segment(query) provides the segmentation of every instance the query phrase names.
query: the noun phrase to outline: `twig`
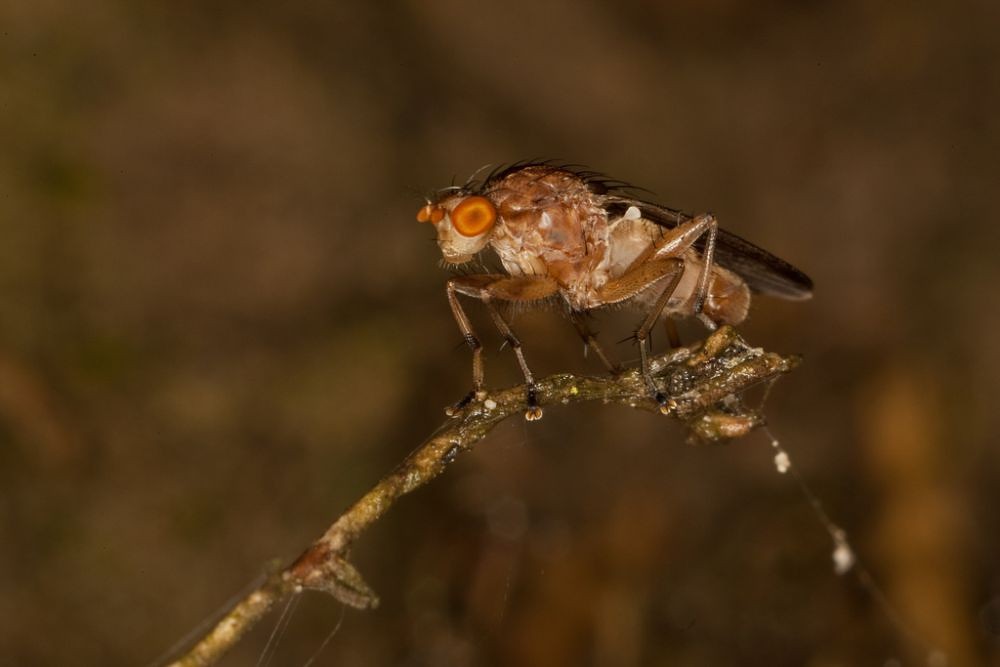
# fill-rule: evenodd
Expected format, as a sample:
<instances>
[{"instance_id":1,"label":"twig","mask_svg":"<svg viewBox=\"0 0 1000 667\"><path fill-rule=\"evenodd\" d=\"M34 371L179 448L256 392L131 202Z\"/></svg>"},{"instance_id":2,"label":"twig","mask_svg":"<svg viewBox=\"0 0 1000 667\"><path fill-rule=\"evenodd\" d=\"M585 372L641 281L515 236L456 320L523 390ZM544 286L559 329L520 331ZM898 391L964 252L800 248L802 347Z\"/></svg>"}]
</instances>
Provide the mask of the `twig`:
<instances>
[{"instance_id":1,"label":"twig","mask_svg":"<svg viewBox=\"0 0 1000 667\"><path fill-rule=\"evenodd\" d=\"M334 522L300 557L236 603L210 631L173 664L188 667L214 664L279 600L304 589L325 591L343 603L359 609L372 609L379 600L347 558L348 550L365 529L381 517L401 497L437 477L461 453L470 449L499 423L526 410L525 386L517 386L479 397L454 416ZM651 367L669 397L667 410L662 410L650 396L638 371L633 369L614 377L587 377L564 374L549 376L538 383L537 397L540 405L566 405L596 400L652 411L660 410L686 423L694 440L713 442L739 437L763 424L763 415L745 406L739 396L749 387L772 380L797 366L798 357L784 356L749 347L731 327L722 327L703 342L673 350L652 360Z\"/></svg>"}]
</instances>

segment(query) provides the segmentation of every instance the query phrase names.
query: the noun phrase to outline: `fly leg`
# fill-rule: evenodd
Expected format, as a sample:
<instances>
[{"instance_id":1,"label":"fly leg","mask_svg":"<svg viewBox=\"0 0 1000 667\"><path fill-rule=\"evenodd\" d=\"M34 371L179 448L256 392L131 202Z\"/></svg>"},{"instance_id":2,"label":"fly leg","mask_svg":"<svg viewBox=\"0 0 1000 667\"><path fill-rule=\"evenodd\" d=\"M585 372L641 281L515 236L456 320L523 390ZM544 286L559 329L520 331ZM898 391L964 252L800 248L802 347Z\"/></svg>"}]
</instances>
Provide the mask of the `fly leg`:
<instances>
[{"instance_id":1,"label":"fly leg","mask_svg":"<svg viewBox=\"0 0 1000 667\"><path fill-rule=\"evenodd\" d=\"M711 214L704 213L696 216L674 227L635 259L626 270L623 275L635 270L651 260L683 256L699 239L707 234L704 250L701 255L702 266L694 292L694 300L691 313L700 319L709 330L717 329L716 323L703 313L712 274L718 230L717 219ZM677 337L668 333L672 345Z\"/></svg>"},{"instance_id":2,"label":"fly leg","mask_svg":"<svg viewBox=\"0 0 1000 667\"><path fill-rule=\"evenodd\" d=\"M472 365L473 387L466 395L455 404L447 409L446 413L450 416L467 405L482 389L484 378L482 359L482 346L475 334L470 321L458 299L459 287L460 282L469 282L469 278L486 279L494 279L500 276L486 275L482 276L470 276L449 279L446 285L446 293L451 310L465 342L472 351Z\"/></svg>"},{"instance_id":3,"label":"fly leg","mask_svg":"<svg viewBox=\"0 0 1000 667\"><path fill-rule=\"evenodd\" d=\"M497 328L514 353L525 379L527 410L524 417L529 420L536 420L542 417L542 409L538 406L534 378L525 360L520 341L496 307L495 300L526 303L549 298L558 292L558 284L549 277L513 277L497 274L484 274L455 277L447 281L447 295L453 314L466 342L473 351L473 390L448 411L452 414L466 405L483 390L484 379L481 344L474 334L471 324L458 299L459 294L477 298L485 304Z\"/></svg>"},{"instance_id":4,"label":"fly leg","mask_svg":"<svg viewBox=\"0 0 1000 667\"><path fill-rule=\"evenodd\" d=\"M612 361L605 349L596 338L596 334L590 329L583 313L573 310L570 314L570 318L579 335L587 347L595 353L603 364L612 375L618 375L622 369L619 363Z\"/></svg>"},{"instance_id":5,"label":"fly leg","mask_svg":"<svg viewBox=\"0 0 1000 667\"><path fill-rule=\"evenodd\" d=\"M676 257L681 255L703 236L707 234L704 251L702 253L702 265L695 291L695 296L692 311L710 331L718 327L713 320L703 313L714 263L714 255L718 232L718 223L714 215L706 213L698 215L675 228L654 246L650 255L653 258Z\"/></svg>"},{"instance_id":6,"label":"fly leg","mask_svg":"<svg viewBox=\"0 0 1000 667\"><path fill-rule=\"evenodd\" d=\"M628 299L656 284L664 285L660 293L646 317L636 331L635 338L639 346L642 376L652 396L660 406L661 411L666 412L668 404L666 397L656 386L650 371L647 345L650 333L680 281L685 267L684 260L678 257L660 259L651 259L603 286L599 294L606 303L617 303Z\"/></svg>"},{"instance_id":7,"label":"fly leg","mask_svg":"<svg viewBox=\"0 0 1000 667\"><path fill-rule=\"evenodd\" d=\"M542 418L542 409L537 405L536 387L533 375L526 363L520 341L489 297L482 297L484 302L488 309L495 325L515 355L525 380L526 388L526 399L527 409L524 417L529 421L534 421Z\"/></svg>"}]
</instances>

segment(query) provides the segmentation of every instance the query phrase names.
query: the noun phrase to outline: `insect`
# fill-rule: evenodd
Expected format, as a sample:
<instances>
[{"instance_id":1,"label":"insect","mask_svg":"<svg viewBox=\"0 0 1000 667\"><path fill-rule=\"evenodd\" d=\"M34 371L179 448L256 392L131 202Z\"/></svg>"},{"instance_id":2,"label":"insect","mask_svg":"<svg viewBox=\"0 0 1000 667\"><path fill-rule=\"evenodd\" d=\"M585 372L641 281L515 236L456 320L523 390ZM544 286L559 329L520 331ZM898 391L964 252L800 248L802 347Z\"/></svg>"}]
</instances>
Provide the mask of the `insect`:
<instances>
[{"instance_id":1,"label":"insect","mask_svg":"<svg viewBox=\"0 0 1000 667\"><path fill-rule=\"evenodd\" d=\"M459 295L480 299L513 352L525 378L528 420L541 418L534 378L525 360L521 343L496 305L498 301L525 305L552 300L560 301L582 339L612 373L620 371L589 328L585 316L589 311L614 304L633 305L646 312L633 335L639 347L642 378L663 413L669 411L667 399L650 374L648 346L651 330L660 318L698 317L710 330L722 324L740 324L747 316L752 292L795 301L811 298L813 281L791 264L721 228L710 213L692 215L632 196L634 188L595 172L546 162L525 162L494 170L487 177L441 190L418 211L416 220L433 224L445 263L463 266L489 246L498 257L506 273L486 273L454 276L447 281L446 292L453 315L472 353L473 389L451 409L460 409L482 391L484 379L481 345L459 300Z\"/></svg>"}]
</instances>

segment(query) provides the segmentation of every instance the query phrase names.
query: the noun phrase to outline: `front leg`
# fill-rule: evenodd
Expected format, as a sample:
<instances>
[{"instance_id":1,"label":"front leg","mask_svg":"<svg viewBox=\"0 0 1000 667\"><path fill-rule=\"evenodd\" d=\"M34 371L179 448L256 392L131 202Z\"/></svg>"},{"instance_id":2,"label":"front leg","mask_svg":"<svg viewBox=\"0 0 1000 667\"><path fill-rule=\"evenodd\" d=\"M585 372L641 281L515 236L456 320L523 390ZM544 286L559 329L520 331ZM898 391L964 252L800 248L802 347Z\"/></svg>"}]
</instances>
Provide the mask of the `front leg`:
<instances>
[{"instance_id":1,"label":"front leg","mask_svg":"<svg viewBox=\"0 0 1000 667\"><path fill-rule=\"evenodd\" d=\"M470 321L458 299L460 281L472 282L469 279L482 279L486 285L486 280L498 278L500 276L486 275L479 276L467 276L449 279L446 284L446 293L451 310L465 342L470 348L472 352L472 367L473 385L472 390L454 405L446 409L446 413L450 416L463 408L481 392L484 380L484 375L482 359L482 346L475 334Z\"/></svg>"},{"instance_id":2,"label":"front leg","mask_svg":"<svg viewBox=\"0 0 1000 667\"><path fill-rule=\"evenodd\" d=\"M524 417L529 420L541 419L542 411L537 404L536 389L533 376L525 360L520 341L495 306L494 300L528 303L549 298L558 292L558 284L550 278L542 276L511 277L499 274L483 274L456 277L449 280L446 287L448 298L453 314L466 342L473 351L473 390L447 412L451 415L466 405L482 391L484 379L481 344L475 335L470 322L458 299L459 294L477 298L485 304L496 326L514 353L525 379L527 410Z\"/></svg>"}]
</instances>

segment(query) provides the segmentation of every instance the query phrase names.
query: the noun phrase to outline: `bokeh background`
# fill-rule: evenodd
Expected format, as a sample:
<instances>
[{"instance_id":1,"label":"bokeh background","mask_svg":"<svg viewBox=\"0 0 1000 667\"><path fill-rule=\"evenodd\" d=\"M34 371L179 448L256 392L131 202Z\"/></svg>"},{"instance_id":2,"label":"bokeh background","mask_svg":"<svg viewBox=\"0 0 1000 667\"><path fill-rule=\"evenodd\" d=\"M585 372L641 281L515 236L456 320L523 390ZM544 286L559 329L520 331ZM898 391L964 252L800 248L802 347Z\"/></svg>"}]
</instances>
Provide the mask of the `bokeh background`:
<instances>
[{"instance_id":1,"label":"bokeh background","mask_svg":"<svg viewBox=\"0 0 1000 667\"><path fill-rule=\"evenodd\" d=\"M998 7L995 2L508 2L292 3L2 0L0 24L0 665L150 664L277 557L293 558L345 507L441 423L443 407L469 388L469 360L446 304L433 232L412 218L424 195L487 164L541 156L580 162L650 189L671 207L714 211L725 226L805 268L818 285L811 303L756 302L743 332L755 345L806 355L803 367L774 387L767 410L772 428L917 639L898 629L856 579L832 574L830 540L789 477L777 475L761 433L724 447L689 447L679 426L651 415L596 405L550 410L539 424L508 421L436 483L405 499L357 545L353 559L383 599L379 610L360 614L316 593L300 599L270 664L303 665L342 619L316 665L922 665L931 644L954 665L1000 664L1000 457L998 453L998 278ZM558 313L541 311L515 321L536 373L600 371ZM480 308L469 306L487 344L487 380L496 387L517 381L516 368ZM256 664L278 614L254 631L223 664ZM599 320L603 338L617 341L636 317L614 312Z\"/></svg>"}]
</instances>

